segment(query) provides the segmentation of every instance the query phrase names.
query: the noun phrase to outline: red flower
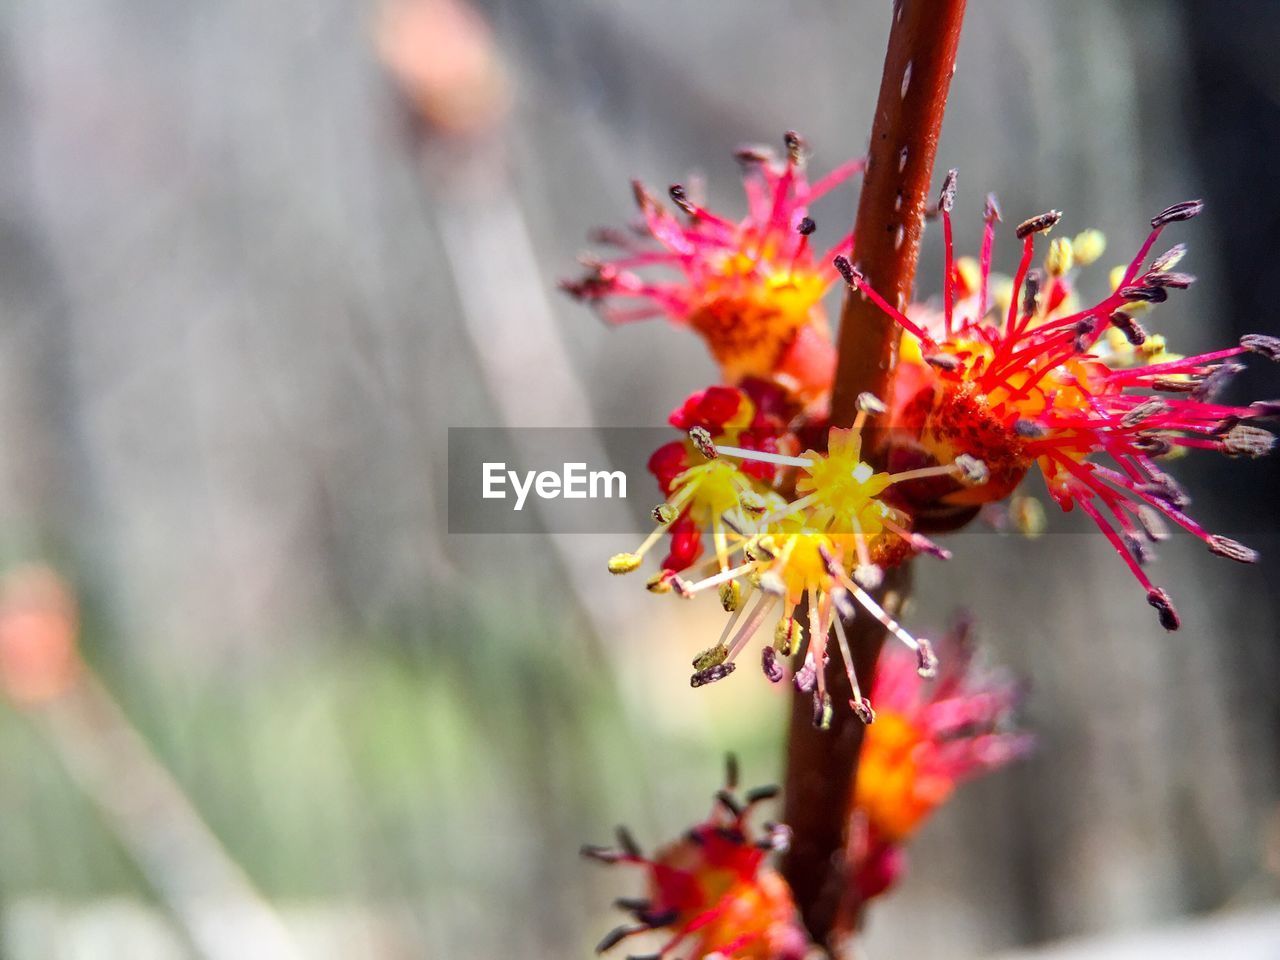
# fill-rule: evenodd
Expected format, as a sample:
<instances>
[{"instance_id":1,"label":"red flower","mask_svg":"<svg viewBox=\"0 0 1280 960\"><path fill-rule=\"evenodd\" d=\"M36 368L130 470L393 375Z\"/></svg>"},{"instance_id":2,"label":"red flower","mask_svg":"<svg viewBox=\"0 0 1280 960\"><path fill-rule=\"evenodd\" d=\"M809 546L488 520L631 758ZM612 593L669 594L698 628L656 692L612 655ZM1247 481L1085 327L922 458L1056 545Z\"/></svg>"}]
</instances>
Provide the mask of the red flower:
<instances>
[{"instance_id":1,"label":"red flower","mask_svg":"<svg viewBox=\"0 0 1280 960\"><path fill-rule=\"evenodd\" d=\"M747 821L757 804L776 795L778 789L769 787L749 791L741 801L736 796L736 763L730 757L727 788L718 793L711 815L651 858L645 857L627 830L618 829L619 849L584 846L583 855L608 863L626 863L641 867L646 873L647 897L617 901L617 905L631 914L634 922L616 927L598 945L597 952L607 951L625 939L652 931L667 930L668 938L655 955L663 958L683 943L688 960L716 955L731 960L800 960L806 953L809 941L799 922L788 884L766 862L770 852L786 848L790 834L784 825L766 824L762 836L754 836Z\"/></svg>"},{"instance_id":2,"label":"red flower","mask_svg":"<svg viewBox=\"0 0 1280 960\"><path fill-rule=\"evenodd\" d=\"M889 648L882 654L871 698L876 720L867 727L859 760L851 826L858 880L863 900L879 894L893 884L905 863L901 846L937 808L949 798L957 785L1007 764L1030 749L1031 737L1011 729L1010 718L1019 696L1011 683L998 677L985 676L975 669L968 621L962 621L939 641L939 669L932 681L918 675L916 659L898 647Z\"/></svg>"},{"instance_id":3,"label":"red flower","mask_svg":"<svg viewBox=\"0 0 1280 960\"><path fill-rule=\"evenodd\" d=\"M1071 244L1055 240L1043 271L1031 269L1036 234L1052 229L1062 215L1055 211L1027 220L1016 229L1023 251L1004 316L989 310L991 253L999 213L993 199L988 200L980 265L971 286L953 260L950 208L955 173L951 173L940 206L945 234L946 266L941 315L911 319L884 301L843 257L836 261L849 283L870 298L915 338L920 361L904 364L894 399L896 444L946 463L962 452L983 460L991 476L987 483L963 490L952 483L939 495L936 484L926 495L958 507L1007 497L1032 465L1039 466L1054 500L1067 512L1077 506L1095 522L1139 580L1167 630L1180 622L1167 594L1152 583L1142 568L1151 543L1164 537L1161 517L1195 534L1215 553L1248 563L1257 558L1252 549L1204 530L1184 512L1188 497L1155 461L1178 449L1210 448L1235 456L1260 456L1272 447L1272 435L1249 422L1275 413L1274 405L1230 406L1214 398L1239 365L1225 361L1250 351L1280 359L1280 341L1270 337L1246 336L1238 346L1192 357L1159 353L1146 364L1110 349L1104 338L1110 328L1119 331L1130 345L1145 346L1149 338L1136 316L1195 279L1174 269L1184 250L1180 245L1149 261L1149 253L1167 224L1190 219L1202 209L1198 201L1174 205L1151 220L1153 229L1108 296L1089 307L1076 308L1070 282Z\"/></svg>"},{"instance_id":4,"label":"red flower","mask_svg":"<svg viewBox=\"0 0 1280 960\"><path fill-rule=\"evenodd\" d=\"M863 168L863 160L850 161L811 185L804 172L804 145L795 133L786 134L787 160L779 162L768 151L755 148L740 151L748 210L741 222L729 221L697 204L682 185L670 187L670 198L687 217L682 222L638 182L632 183L642 219L635 235L617 231L602 231L597 238L622 250L611 260L588 258L589 274L561 285L568 293L597 307L608 322L620 323L660 316L700 333L730 384L752 377L776 380L803 397L826 392L835 365L823 298L838 276L830 266L830 255L851 243L847 236L825 256L815 257L809 241L815 227L807 206Z\"/></svg>"}]
</instances>

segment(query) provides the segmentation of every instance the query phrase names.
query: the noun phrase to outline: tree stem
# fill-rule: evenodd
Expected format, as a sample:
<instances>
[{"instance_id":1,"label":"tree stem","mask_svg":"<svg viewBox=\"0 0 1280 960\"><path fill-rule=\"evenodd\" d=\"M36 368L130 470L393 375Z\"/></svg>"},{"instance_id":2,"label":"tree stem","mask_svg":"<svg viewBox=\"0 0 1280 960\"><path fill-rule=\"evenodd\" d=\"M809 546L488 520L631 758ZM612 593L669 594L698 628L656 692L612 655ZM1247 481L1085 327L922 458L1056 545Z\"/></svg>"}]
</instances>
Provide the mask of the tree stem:
<instances>
[{"instance_id":1,"label":"tree stem","mask_svg":"<svg viewBox=\"0 0 1280 960\"><path fill-rule=\"evenodd\" d=\"M871 286L890 302L904 309L910 299L930 192L932 171L965 9L965 0L896 0L857 217L854 260ZM835 950L854 932L861 916L861 904L846 869L846 831L864 728L846 704L851 694L843 670L831 669L827 678L836 710L830 730L814 729L809 695L794 694L787 756L785 820L793 830L792 846L782 866L813 939ZM867 390L888 401L901 331L863 296L851 291L843 305L831 415L833 427L852 424L858 395ZM870 617L861 617L847 625L859 683L869 692L885 631ZM911 579L906 567L889 572L884 589L887 607L900 608ZM874 457L878 439L873 434L864 448Z\"/></svg>"}]
</instances>

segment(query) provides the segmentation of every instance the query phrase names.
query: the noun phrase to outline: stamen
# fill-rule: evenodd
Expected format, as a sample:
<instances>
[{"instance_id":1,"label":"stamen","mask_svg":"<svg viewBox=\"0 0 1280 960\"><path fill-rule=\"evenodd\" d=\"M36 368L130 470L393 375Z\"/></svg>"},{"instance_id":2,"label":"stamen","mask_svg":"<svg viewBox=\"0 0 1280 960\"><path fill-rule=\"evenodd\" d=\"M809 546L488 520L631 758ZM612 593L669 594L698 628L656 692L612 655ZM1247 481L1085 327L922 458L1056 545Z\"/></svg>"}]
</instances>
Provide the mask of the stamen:
<instances>
[{"instance_id":1,"label":"stamen","mask_svg":"<svg viewBox=\"0 0 1280 960\"><path fill-rule=\"evenodd\" d=\"M838 644L845 667L852 694L850 701L850 707L862 722L866 725L874 722L875 714L869 701L863 695L857 680L850 647L845 630L838 618L835 622L835 630Z\"/></svg>"}]
</instances>

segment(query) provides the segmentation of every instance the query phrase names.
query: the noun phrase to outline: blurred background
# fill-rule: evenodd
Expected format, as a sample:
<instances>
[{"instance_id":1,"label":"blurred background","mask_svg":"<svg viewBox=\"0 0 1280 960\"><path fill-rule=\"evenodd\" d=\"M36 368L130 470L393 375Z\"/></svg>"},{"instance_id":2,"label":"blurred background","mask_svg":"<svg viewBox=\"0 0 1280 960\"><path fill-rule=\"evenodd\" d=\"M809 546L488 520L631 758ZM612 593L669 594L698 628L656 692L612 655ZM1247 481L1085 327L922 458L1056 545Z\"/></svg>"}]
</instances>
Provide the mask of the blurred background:
<instances>
[{"instance_id":1,"label":"blurred background","mask_svg":"<svg viewBox=\"0 0 1280 960\"><path fill-rule=\"evenodd\" d=\"M885 0L649 0L640 4L585 0L224 0L220 4L46 0L0 8L0 560L53 564L78 595L80 648L95 673L53 678L73 691L54 701L13 686L0 714L0 957L27 958L586 957L637 878L579 862L575 851L625 821L650 845L703 817L729 748L755 783L779 776L785 705L751 673L702 691L687 688L687 658L717 621L711 603L680 614L603 570L618 537L448 534L445 437L448 426L651 426L715 372L692 337L656 322L611 331L555 291L593 226L626 221L633 175L660 187L699 172L716 209L741 210L733 147L803 131L819 173L864 149L891 10ZM907 882L871 916L869 957L980 958L1067 938L1079 956L1142 957L1194 944L1234 957L1232 935L1280 956L1280 701L1278 693L1279 464L1192 457L1177 464L1207 524L1263 551L1255 568L1217 561L1185 537L1165 545L1158 578L1177 598L1185 626L1166 635L1104 542L1081 531L1029 541L970 533L951 538L957 562L919 565L912 625L940 625L958 604L976 611L990 654L1030 679L1027 722L1041 738L1034 758L966 789L919 836ZM1186 353L1278 328L1280 201L1269 167L1280 146L1280 8L1268 0L972 0L938 164L961 169L961 245L976 243L982 195L996 189L1010 222L1058 206L1067 231L1101 227L1117 263L1138 245L1152 212L1193 195L1207 199L1207 215L1175 230L1201 283L1160 310L1160 328ZM54 585L27 571L7 609L62 610L53 632L75 629ZM853 219L853 187L818 208L820 236L835 239ZM1244 398L1280 396L1278 372L1255 363L1234 389ZM929 237L921 292L935 290L941 255Z\"/></svg>"}]
</instances>

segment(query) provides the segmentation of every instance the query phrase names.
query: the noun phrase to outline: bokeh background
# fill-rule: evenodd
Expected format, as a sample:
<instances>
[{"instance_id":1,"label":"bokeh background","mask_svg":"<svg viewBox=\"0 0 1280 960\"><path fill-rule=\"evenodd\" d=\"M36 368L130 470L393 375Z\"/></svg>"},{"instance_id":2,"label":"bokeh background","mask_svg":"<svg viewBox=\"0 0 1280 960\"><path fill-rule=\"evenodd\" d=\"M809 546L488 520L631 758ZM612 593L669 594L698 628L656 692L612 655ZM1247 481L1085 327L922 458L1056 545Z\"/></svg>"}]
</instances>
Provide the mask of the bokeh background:
<instances>
[{"instance_id":1,"label":"bokeh background","mask_svg":"<svg viewBox=\"0 0 1280 960\"><path fill-rule=\"evenodd\" d=\"M712 609L672 610L602 570L617 537L449 535L445 437L448 426L650 426L714 372L692 338L659 322L610 331L555 291L591 228L630 217L629 177L659 185L701 173L714 205L738 209L733 147L802 130L821 172L864 148L891 8L884 0L474 0L289 0L178 4L139 0L0 4L0 561L54 563L79 594L83 652L99 676L81 713L0 707L0 956L15 958L586 956L635 878L578 862L576 848L624 820L649 844L702 817L729 748L756 782L780 772L784 705L752 674L695 693L687 688L687 658L716 620ZM941 624L958 604L977 612L990 654L1030 679L1027 719L1042 743L1033 759L967 789L919 836L908 881L871 918L869 957L976 958L1068 938L1083 944L1073 956L1148 957L1196 945L1231 956L1280 956L1280 702L1277 697L1278 464L1191 457L1177 465L1209 525L1262 549L1263 564L1239 568L1178 537L1163 550L1158 577L1178 598L1184 629L1166 635L1104 542L1075 526L1033 542L976 533L951 538L957 561L919 565L913 625ZM1141 240L1151 213L1193 195L1207 199L1206 216L1177 230L1201 283L1160 310L1161 326L1186 353L1278 326L1280 200L1271 170L1280 142L1280 8L1268 0L972 0L938 164L961 168L959 231L972 244L985 191L998 190L1009 221L1059 206L1067 229L1103 228L1116 263ZM835 238L853 217L852 189L819 207L820 235ZM1235 388L1242 398L1280 395L1278 372L1255 363ZM920 276L939 275L934 235Z\"/></svg>"}]
</instances>

